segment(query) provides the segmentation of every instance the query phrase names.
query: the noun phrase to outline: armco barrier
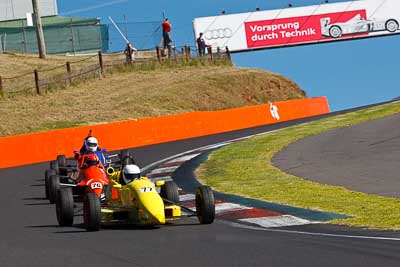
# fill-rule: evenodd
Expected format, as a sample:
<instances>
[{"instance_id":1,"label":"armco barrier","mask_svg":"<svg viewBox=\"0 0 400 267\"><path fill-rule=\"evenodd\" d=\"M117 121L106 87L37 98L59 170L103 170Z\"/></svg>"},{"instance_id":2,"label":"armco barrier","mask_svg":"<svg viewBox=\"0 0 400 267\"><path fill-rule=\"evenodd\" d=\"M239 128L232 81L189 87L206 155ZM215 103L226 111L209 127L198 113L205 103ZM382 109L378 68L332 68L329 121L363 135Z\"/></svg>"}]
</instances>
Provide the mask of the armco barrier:
<instances>
[{"instance_id":1,"label":"armco barrier","mask_svg":"<svg viewBox=\"0 0 400 267\"><path fill-rule=\"evenodd\" d=\"M65 154L71 157L73 149L79 149L83 139L88 133L89 129L93 129L93 135L99 139L100 145L105 147L109 150L116 150L124 148L135 147L160 143L247 128L257 126L329 113L329 107L326 97L313 98L285 101L268 104L219 111L201 112L194 112L182 114L140 119L88 126L19 135L0 138L0 168L15 166L52 160L59 154Z\"/></svg>"}]
</instances>

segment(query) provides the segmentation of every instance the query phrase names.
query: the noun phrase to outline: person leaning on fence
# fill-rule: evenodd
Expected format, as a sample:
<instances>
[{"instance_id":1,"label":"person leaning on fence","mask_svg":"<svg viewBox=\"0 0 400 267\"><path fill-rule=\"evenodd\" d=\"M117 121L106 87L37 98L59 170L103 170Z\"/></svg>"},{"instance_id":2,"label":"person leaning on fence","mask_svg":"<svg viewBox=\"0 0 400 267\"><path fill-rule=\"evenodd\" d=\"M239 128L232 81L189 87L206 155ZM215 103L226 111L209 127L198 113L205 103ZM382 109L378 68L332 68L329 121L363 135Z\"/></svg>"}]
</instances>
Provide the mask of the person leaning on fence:
<instances>
[{"instance_id":1,"label":"person leaning on fence","mask_svg":"<svg viewBox=\"0 0 400 267\"><path fill-rule=\"evenodd\" d=\"M127 63L130 63L135 59L134 52L137 51L132 45L131 43L127 43L127 45L124 51L125 55L126 55L126 59Z\"/></svg>"},{"instance_id":2,"label":"person leaning on fence","mask_svg":"<svg viewBox=\"0 0 400 267\"><path fill-rule=\"evenodd\" d=\"M203 33L200 33L198 38L197 39L197 44L199 55L200 57L205 56L205 53L206 49L208 46L205 41L203 37Z\"/></svg>"},{"instance_id":3,"label":"person leaning on fence","mask_svg":"<svg viewBox=\"0 0 400 267\"><path fill-rule=\"evenodd\" d=\"M163 41L164 54L166 54L167 51L169 56L171 45L172 40L171 39L170 34L172 27L168 20L168 18L165 18L164 22L162 23Z\"/></svg>"}]
</instances>

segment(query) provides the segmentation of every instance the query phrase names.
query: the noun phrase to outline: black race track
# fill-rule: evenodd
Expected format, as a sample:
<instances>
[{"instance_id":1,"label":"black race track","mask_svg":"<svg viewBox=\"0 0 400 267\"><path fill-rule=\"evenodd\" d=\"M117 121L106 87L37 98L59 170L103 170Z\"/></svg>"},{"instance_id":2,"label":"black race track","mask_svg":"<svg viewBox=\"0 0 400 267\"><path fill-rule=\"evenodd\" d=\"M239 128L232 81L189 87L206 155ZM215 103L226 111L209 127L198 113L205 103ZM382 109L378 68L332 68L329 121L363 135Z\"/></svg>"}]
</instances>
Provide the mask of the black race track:
<instances>
[{"instance_id":1,"label":"black race track","mask_svg":"<svg viewBox=\"0 0 400 267\"><path fill-rule=\"evenodd\" d=\"M58 227L55 215L55 207L44 200L43 174L49 163L37 164L0 170L0 180L2 212L0 223L0 266L399 266L400 258L400 242L396 240L387 240L365 239L334 236L311 235L302 233L278 231L265 231L235 227L219 219L213 225L198 225L196 219L188 219L181 223L153 229L147 229L131 227L118 227L103 229L99 232L87 232L81 228L82 217L76 217L76 225L71 228ZM133 149L139 164L143 166L172 155L202 146L246 135L272 130L289 125L300 121L254 128L228 133ZM399 233L391 232L382 233L324 225L312 225L310 226L287 228L291 231L295 230L341 234L396 237L400 237ZM370 167L374 164L366 164L365 169ZM388 153L395 152L389 148Z\"/></svg>"},{"instance_id":2,"label":"black race track","mask_svg":"<svg viewBox=\"0 0 400 267\"><path fill-rule=\"evenodd\" d=\"M340 185L352 190L385 196L400 197L400 113L384 118L353 126L323 133L318 135L305 138L293 143L274 156L273 163L286 172L325 184Z\"/></svg>"}]
</instances>

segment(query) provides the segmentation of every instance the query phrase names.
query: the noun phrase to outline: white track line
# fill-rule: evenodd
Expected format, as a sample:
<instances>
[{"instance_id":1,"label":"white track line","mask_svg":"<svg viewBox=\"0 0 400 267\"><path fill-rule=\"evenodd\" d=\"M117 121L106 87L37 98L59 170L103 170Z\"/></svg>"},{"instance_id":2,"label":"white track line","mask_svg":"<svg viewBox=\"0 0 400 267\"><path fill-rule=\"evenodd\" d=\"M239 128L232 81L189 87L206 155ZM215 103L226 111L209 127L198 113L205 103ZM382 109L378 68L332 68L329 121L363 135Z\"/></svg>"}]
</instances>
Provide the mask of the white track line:
<instances>
[{"instance_id":1,"label":"white track line","mask_svg":"<svg viewBox=\"0 0 400 267\"><path fill-rule=\"evenodd\" d=\"M377 236L370 236L350 235L332 234L326 233L312 232L298 231L290 230L276 229L266 228L254 226L244 225L239 223L228 221L223 220L219 220L221 223L229 225L234 227L243 228L260 231L264 231L281 233L294 234L302 235L319 236L325 237L340 238L358 239L375 240L390 241L394 241L399 242L400 238L381 237Z\"/></svg>"},{"instance_id":2,"label":"white track line","mask_svg":"<svg viewBox=\"0 0 400 267\"><path fill-rule=\"evenodd\" d=\"M238 204L234 203L230 203L226 202L227 203L219 203L215 205L215 210L216 214L228 211L236 211L240 210L251 209L251 207L245 206Z\"/></svg>"},{"instance_id":3,"label":"white track line","mask_svg":"<svg viewBox=\"0 0 400 267\"><path fill-rule=\"evenodd\" d=\"M168 164L169 163L181 162L185 162L194 158L195 157L196 157L202 153L196 153L194 154L190 154L185 156L179 157L173 160L165 162Z\"/></svg>"},{"instance_id":4,"label":"white track line","mask_svg":"<svg viewBox=\"0 0 400 267\"><path fill-rule=\"evenodd\" d=\"M259 225L259 226L267 228L279 227L288 226L293 226L309 224L313 223L317 223L318 222L313 222L290 215L282 215L280 216L270 216L266 217L250 218L239 219L239 221L241 221Z\"/></svg>"},{"instance_id":5,"label":"white track line","mask_svg":"<svg viewBox=\"0 0 400 267\"><path fill-rule=\"evenodd\" d=\"M168 167L158 168L153 170L147 175L151 175L150 176L155 174L170 173L174 172L179 166L170 166L172 167Z\"/></svg>"},{"instance_id":6,"label":"white track line","mask_svg":"<svg viewBox=\"0 0 400 267\"><path fill-rule=\"evenodd\" d=\"M195 195L193 194L187 194L183 195L180 195L179 197L179 201L188 201L195 200Z\"/></svg>"},{"instance_id":7,"label":"white track line","mask_svg":"<svg viewBox=\"0 0 400 267\"><path fill-rule=\"evenodd\" d=\"M279 131L283 129L285 128L270 131L256 134L238 138L218 143L205 146L194 149L171 156L152 163L142 168L142 173L146 173L147 170L152 168L160 164L184 155L192 153L198 150L201 150L210 149L217 146L221 145L221 146L230 144L231 143L237 140L243 140L256 136L264 135Z\"/></svg>"}]
</instances>

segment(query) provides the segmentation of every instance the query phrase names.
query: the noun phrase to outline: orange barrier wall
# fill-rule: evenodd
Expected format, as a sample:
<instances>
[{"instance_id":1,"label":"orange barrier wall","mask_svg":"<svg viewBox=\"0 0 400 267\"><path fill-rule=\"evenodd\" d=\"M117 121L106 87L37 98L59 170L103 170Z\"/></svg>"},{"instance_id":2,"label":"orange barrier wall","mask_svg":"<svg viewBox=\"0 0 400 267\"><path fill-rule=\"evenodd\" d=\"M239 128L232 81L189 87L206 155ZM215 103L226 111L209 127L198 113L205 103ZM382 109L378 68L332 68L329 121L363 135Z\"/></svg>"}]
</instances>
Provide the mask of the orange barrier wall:
<instances>
[{"instance_id":1,"label":"orange barrier wall","mask_svg":"<svg viewBox=\"0 0 400 267\"><path fill-rule=\"evenodd\" d=\"M73 149L79 149L89 130L93 129L93 135L98 138L100 145L110 150L142 146L195 137L224 132L307 117L328 113L329 107L326 97L305 99L292 100L273 103L275 109L279 115L274 118L270 112L271 104L253 106L220 111L200 112L195 112L134 120L65 129L6 137L0 138L0 168L9 167L52 160L59 154L73 155Z\"/></svg>"}]
</instances>

